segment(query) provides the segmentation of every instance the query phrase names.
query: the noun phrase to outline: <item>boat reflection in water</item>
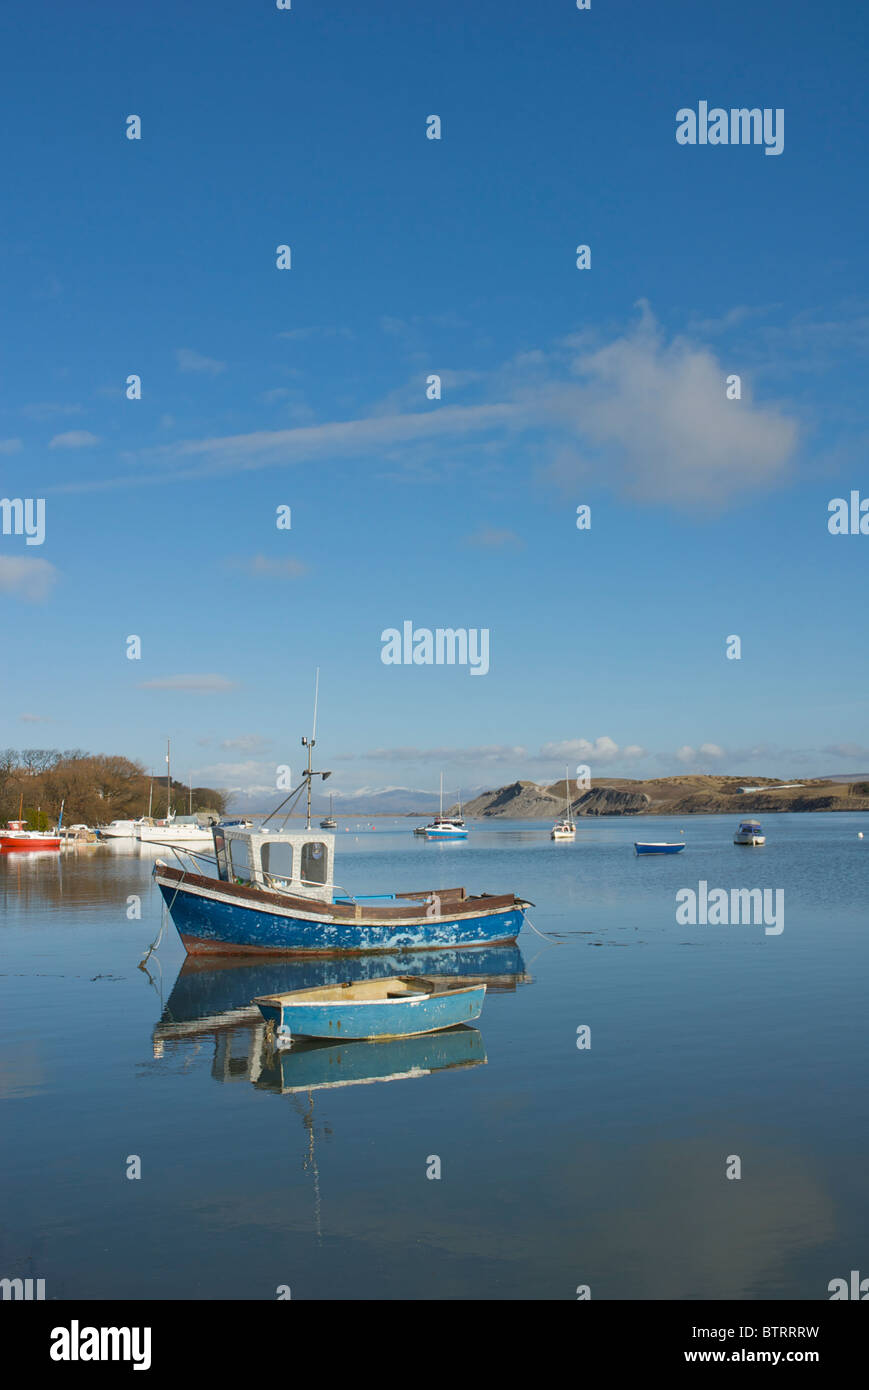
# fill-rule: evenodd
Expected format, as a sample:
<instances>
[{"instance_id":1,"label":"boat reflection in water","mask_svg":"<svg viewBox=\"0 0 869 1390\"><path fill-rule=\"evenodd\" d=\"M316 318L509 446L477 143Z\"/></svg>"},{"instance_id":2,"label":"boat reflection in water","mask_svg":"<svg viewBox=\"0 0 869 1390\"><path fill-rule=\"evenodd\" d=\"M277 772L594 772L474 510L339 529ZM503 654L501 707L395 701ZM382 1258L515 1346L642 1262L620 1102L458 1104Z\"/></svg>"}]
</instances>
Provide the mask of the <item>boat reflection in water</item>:
<instances>
[{"instance_id":1,"label":"boat reflection in water","mask_svg":"<svg viewBox=\"0 0 869 1390\"><path fill-rule=\"evenodd\" d=\"M317 1042L294 1044L292 1048L267 1050L255 1084L257 1088L281 1094L305 1093L326 1088L414 1078L437 1071L485 1064L487 1060L481 1033L476 1028L460 1025L442 1032L374 1041Z\"/></svg>"},{"instance_id":2,"label":"boat reflection in water","mask_svg":"<svg viewBox=\"0 0 869 1390\"><path fill-rule=\"evenodd\" d=\"M377 979L385 976L423 974L430 980L456 980L485 983L491 993L510 991L531 980L518 946L445 950L317 959L248 959L187 956L153 1033L153 1055L158 1059L174 1046L211 1035L214 1042L212 1077L222 1082L245 1080L271 1091L290 1092L423 1075L441 1069L478 1065L487 1061L479 1030L463 1026L447 1032L405 1039L347 1043L299 1043L282 1052L267 1045L265 1021L252 1000L257 996L357 980Z\"/></svg>"}]
</instances>

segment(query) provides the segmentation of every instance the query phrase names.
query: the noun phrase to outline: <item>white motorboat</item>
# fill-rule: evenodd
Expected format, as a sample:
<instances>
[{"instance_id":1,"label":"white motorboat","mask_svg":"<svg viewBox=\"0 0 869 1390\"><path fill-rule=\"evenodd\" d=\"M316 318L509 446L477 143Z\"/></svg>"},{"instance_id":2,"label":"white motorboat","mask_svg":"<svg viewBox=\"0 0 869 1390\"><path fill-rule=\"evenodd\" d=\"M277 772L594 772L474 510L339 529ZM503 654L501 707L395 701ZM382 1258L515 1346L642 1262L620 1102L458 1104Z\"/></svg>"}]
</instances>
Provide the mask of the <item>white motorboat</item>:
<instances>
[{"instance_id":1,"label":"white motorboat","mask_svg":"<svg viewBox=\"0 0 869 1390\"><path fill-rule=\"evenodd\" d=\"M745 820L740 823L734 839L734 845L763 846L765 842L765 837L760 822L753 820Z\"/></svg>"}]
</instances>

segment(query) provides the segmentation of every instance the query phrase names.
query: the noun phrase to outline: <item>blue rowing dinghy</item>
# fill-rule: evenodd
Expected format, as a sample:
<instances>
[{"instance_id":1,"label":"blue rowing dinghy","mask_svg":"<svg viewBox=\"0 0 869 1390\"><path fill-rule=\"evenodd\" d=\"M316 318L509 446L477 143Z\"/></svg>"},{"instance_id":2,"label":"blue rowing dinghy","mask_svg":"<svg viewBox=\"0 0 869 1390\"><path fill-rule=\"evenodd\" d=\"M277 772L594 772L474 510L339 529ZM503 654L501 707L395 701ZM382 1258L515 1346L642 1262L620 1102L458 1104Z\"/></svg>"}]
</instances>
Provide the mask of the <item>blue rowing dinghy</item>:
<instances>
[{"instance_id":1,"label":"blue rowing dinghy","mask_svg":"<svg viewBox=\"0 0 869 1390\"><path fill-rule=\"evenodd\" d=\"M651 842L635 842L635 850L637 855L654 854L674 854L682 851L685 847L685 843Z\"/></svg>"},{"instance_id":2,"label":"blue rowing dinghy","mask_svg":"<svg viewBox=\"0 0 869 1390\"><path fill-rule=\"evenodd\" d=\"M415 1036L473 1022L481 1013L486 991L486 985L436 984L423 977L397 976L258 997L254 1001L267 1023L272 1025L277 1042L284 1045L296 1037L340 1039L371 1039Z\"/></svg>"}]
</instances>

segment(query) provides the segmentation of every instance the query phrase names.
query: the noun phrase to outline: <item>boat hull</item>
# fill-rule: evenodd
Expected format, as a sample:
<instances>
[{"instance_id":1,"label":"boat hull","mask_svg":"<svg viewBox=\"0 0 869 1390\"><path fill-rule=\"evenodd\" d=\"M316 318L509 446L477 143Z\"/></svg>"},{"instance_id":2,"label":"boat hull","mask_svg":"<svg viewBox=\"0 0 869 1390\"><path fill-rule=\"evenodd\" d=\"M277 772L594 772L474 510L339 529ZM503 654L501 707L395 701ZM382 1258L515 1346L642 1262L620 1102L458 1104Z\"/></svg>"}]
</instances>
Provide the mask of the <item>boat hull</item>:
<instances>
[{"instance_id":1,"label":"boat hull","mask_svg":"<svg viewBox=\"0 0 869 1390\"><path fill-rule=\"evenodd\" d=\"M342 1039L369 1040L417 1036L471 1023L481 1015L487 987L481 984L433 996L359 1002L334 1000L310 1003L262 999L254 1000L265 1020L294 1037L338 1040Z\"/></svg>"},{"instance_id":2,"label":"boat hull","mask_svg":"<svg viewBox=\"0 0 869 1390\"><path fill-rule=\"evenodd\" d=\"M60 837L18 835L11 833L9 834L0 834L0 851L15 851L20 852L47 851L60 850Z\"/></svg>"},{"instance_id":3,"label":"boat hull","mask_svg":"<svg viewBox=\"0 0 869 1390\"><path fill-rule=\"evenodd\" d=\"M637 855L658 854L675 854L680 852L685 849L685 844L663 844L641 843L635 842L635 850Z\"/></svg>"},{"instance_id":4,"label":"boat hull","mask_svg":"<svg viewBox=\"0 0 869 1390\"><path fill-rule=\"evenodd\" d=\"M448 911L429 916L424 909L412 909L397 916L363 909L311 902L310 912L283 903L274 895L194 876L163 866L155 869L155 877L187 954L263 954L318 955L501 945L515 941L523 922L523 905L512 898L492 901L492 908Z\"/></svg>"}]
</instances>

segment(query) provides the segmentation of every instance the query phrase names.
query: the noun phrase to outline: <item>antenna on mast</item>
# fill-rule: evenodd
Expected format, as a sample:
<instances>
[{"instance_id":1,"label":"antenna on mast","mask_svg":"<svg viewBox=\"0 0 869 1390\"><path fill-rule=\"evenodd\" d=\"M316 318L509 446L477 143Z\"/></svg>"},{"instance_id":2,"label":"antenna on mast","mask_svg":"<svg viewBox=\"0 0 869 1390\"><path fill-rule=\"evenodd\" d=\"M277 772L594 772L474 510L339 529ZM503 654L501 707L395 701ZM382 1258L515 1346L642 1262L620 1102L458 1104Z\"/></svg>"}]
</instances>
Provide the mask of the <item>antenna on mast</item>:
<instances>
[{"instance_id":1,"label":"antenna on mast","mask_svg":"<svg viewBox=\"0 0 869 1390\"><path fill-rule=\"evenodd\" d=\"M311 830L311 811L312 777L321 776L324 780L330 776L331 772L315 772L312 768L312 752L315 742L319 679L319 668L316 669L313 727L310 740L303 736L301 741L303 747L307 747L307 767L302 773L307 785L306 830Z\"/></svg>"}]
</instances>

